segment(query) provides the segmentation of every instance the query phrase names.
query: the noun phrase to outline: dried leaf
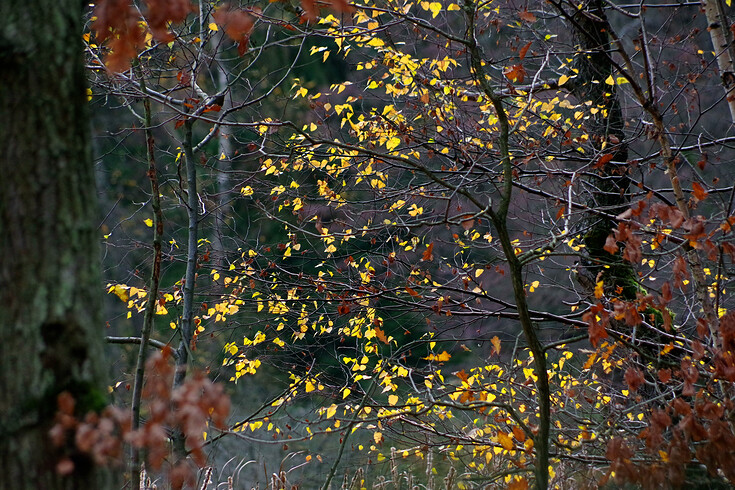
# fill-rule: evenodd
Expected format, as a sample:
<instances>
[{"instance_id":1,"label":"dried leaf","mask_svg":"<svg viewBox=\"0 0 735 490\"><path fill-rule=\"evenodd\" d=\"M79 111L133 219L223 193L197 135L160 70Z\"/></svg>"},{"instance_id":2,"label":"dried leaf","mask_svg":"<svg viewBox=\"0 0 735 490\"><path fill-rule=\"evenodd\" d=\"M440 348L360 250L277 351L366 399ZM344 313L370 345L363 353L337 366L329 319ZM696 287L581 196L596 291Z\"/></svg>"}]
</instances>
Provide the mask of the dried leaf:
<instances>
[{"instance_id":1,"label":"dried leaf","mask_svg":"<svg viewBox=\"0 0 735 490\"><path fill-rule=\"evenodd\" d=\"M247 52L250 34L254 25L254 18L246 12L242 10L234 8L226 4L216 10L212 15L217 24L223 27L225 33L229 38L238 43L238 52L241 57Z\"/></svg>"},{"instance_id":2,"label":"dried leaf","mask_svg":"<svg viewBox=\"0 0 735 490\"><path fill-rule=\"evenodd\" d=\"M528 10L524 10L520 12L519 13L519 18L525 22L530 23L534 23L537 19L535 15L531 12L526 11Z\"/></svg>"},{"instance_id":3,"label":"dried leaf","mask_svg":"<svg viewBox=\"0 0 735 490\"><path fill-rule=\"evenodd\" d=\"M378 327L376 326L374 329L377 339L387 345L388 343L389 345L389 341L384 331Z\"/></svg>"},{"instance_id":4,"label":"dried leaf","mask_svg":"<svg viewBox=\"0 0 735 490\"><path fill-rule=\"evenodd\" d=\"M519 59L522 60L524 59L529 49L532 44L532 42L528 42L527 44L520 49L519 54Z\"/></svg>"},{"instance_id":5,"label":"dried leaf","mask_svg":"<svg viewBox=\"0 0 735 490\"><path fill-rule=\"evenodd\" d=\"M431 242L427 247L422 256L422 261L432 261L433 259L433 242Z\"/></svg>"},{"instance_id":6,"label":"dried leaf","mask_svg":"<svg viewBox=\"0 0 735 490\"><path fill-rule=\"evenodd\" d=\"M525 68L520 64L516 64L505 68L503 73L510 82L517 83L523 83L525 78L526 72Z\"/></svg>"},{"instance_id":7,"label":"dried leaf","mask_svg":"<svg viewBox=\"0 0 735 490\"><path fill-rule=\"evenodd\" d=\"M500 354L501 346L501 341L498 336L494 336L491 340L491 342L493 346L493 350L491 354L494 353L496 354Z\"/></svg>"},{"instance_id":8,"label":"dried leaf","mask_svg":"<svg viewBox=\"0 0 735 490\"><path fill-rule=\"evenodd\" d=\"M604 247L603 246L604 250L613 255L617 253L619 249L619 248L616 241L614 236L612 234L607 237Z\"/></svg>"},{"instance_id":9,"label":"dried leaf","mask_svg":"<svg viewBox=\"0 0 735 490\"><path fill-rule=\"evenodd\" d=\"M703 201L708 196L708 192L698 183L693 181L692 185L693 193L695 198L699 201Z\"/></svg>"}]
</instances>

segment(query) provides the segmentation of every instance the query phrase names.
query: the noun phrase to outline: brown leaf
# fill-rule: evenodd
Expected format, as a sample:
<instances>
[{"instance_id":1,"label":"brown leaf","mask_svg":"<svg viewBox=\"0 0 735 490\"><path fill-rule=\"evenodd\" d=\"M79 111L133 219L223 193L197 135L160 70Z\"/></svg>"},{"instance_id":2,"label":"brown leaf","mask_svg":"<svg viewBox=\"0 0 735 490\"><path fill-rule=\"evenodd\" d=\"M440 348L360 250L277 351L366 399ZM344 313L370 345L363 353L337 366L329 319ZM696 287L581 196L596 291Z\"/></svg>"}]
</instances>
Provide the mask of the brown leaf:
<instances>
[{"instance_id":1,"label":"brown leaf","mask_svg":"<svg viewBox=\"0 0 735 490\"><path fill-rule=\"evenodd\" d=\"M174 40L174 36L168 31L168 23L179 23L184 21L190 12L194 12L196 10L189 0L146 0L147 10L145 16L152 34L157 41L166 43Z\"/></svg>"},{"instance_id":2,"label":"brown leaf","mask_svg":"<svg viewBox=\"0 0 735 490\"><path fill-rule=\"evenodd\" d=\"M308 21L313 22L317 20L319 13L319 9L316 0L301 0L301 6L304 11L304 14L302 14L302 18Z\"/></svg>"},{"instance_id":3,"label":"brown leaf","mask_svg":"<svg viewBox=\"0 0 735 490\"><path fill-rule=\"evenodd\" d=\"M462 228L466 231L472 229L474 225L475 221L472 217L472 215L466 215L461 223Z\"/></svg>"},{"instance_id":4,"label":"brown leaf","mask_svg":"<svg viewBox=\"0 0 735 490\"><path fill-rule=\"evenodd\" d=\"M351 5L345 0L327 0L327 2L330 6L332 10L333 10L337 13L343 13L350 14L355 11L355 7Z\"/></svg>"},{"instance_id":5,"label":"brown leaf","mask_svg":"<svg viewBox=\"0 0 735 490\"><path fill-rule=\"evenodd\" d=\"M238 52L241 57L246 53L250 35L254 25L254 18L249 14L242 10L234 8L226 4L216 10L212 15L217 24L223 26L225 34L232 40L238 43Z\"/></svg>"},{"instance_id":6,"label":"brown leaf","mask_svg":"<svg viewBox=\"0 0 735 490\"><path fill-rule=\"evenodd\" d=\"M637 392L640 387L644 382L644 378L643 374L639 369L630 367L625 372L624 378L631 392L633 393Z\"/></svg>"},{"instance_id":7,"label":"brown leaf","mask_svg":"<svg viewBox=\"0 0 735 490\"><path fill-rule=\"evenodd\" d=\"M535 15L531 12L526 11L528 10L524 10L520 12L519 13L519 18L525 22L530 23L534 23L537 19Z\"/></svg>"},{"instance_id":8,"label":"brown leaf","mask_svg":"<svg viewBox=\"0 0 735 490\"><path fill-rule=\"evenodd\" d=\"M389 345L389 341L384 331L378 327L376 326L374 329L377 339L387 345L388 343Z\"/></svg>"},{"instance_id":9,"label":"brown leaf","mask_svg":"<svg viewBox=\"0 0 735 490\"><path fill-rule=\"evenodd\" d=\"M433 259L433 242L431 242L427 247L422 256L422 261L432 261Z\"/></svg>"},{"instance_id":10,"label":"brown leaf","mask_svg":"<svg viewBox=\"0 0 735 490\"><path fill-rule=\"evenodd\" d=\"M613 255L617 253L619 249L619 248L615 239L613 235L612 234L607 237L604 247L603 246L604 250Z\"/></svg>"},{"instance_id":11,"label":"brown leaf","mask_svg":"<svg viewBox=\"0 0 735 490\"><path fill-rule=\"evenodd\" d=\"M138 11L133 8L129 0L100 0L95 4L94 15L96 19L91 28L95 32L96 40L100 45L110 39L108 46L110 50L105 59L107 68L114 72L121 72L130 68L130 62L145 45L145 33L139 22L140 18Z\"/></svg>"},{"instance_id":12,"label":"brown leaf","mask_svg":"<svg viewBox=\"0 0 735 490\"><path fill-rule=\"evenodd\" d=\"M597 320L597 309L593 307L591 310L586 312L583 316L583 320L588 323L588 333L591 344L596 347L601 339L609 337L604 325Z\"/></svg>"},{"instance_id":13,"label":"brown leaf","mask_svg":"<svg viewBox=\"0 0 735 490\"><path fill-rule=\"evenodd\" d=\"M420 297L420 294L416 292L416 291L409 287L405 287L406 292L410 294L411 296L416 297Z\"/></svg>"},{"instance_id":14,"label":"brown leaf","mask_svg":"<svg viewBox=\"0 0 735 490\"><path fill-rule=\"evenodd\" d=\"M529 49L532 44L532 42L528 42L527 44L520 49L519 54L519 59L522 60L524 59Z\"/></svg>"}]
</instances>

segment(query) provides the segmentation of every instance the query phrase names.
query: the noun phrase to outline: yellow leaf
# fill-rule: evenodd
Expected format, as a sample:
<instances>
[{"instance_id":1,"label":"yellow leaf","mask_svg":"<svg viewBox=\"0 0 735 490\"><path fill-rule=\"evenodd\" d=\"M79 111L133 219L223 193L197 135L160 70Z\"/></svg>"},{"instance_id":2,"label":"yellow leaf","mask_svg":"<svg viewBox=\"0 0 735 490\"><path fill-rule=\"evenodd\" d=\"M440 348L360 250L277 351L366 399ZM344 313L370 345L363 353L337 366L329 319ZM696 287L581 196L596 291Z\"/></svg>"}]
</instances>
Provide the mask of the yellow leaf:
<instances>
[{"instance_id":1,"label":"yellow leaf","mask_svg":"<svg viewBox=\"0 0 735 490\"><path fill-rule=\"evenodd\" d=\"M218 31L218 27L216 23L212 22L211 24L210 22L208 26L210 30L214 31Z\"/></svg>"},{"instance_id":2,"label":"yellow leaf","mask_svg":"<svg viewBox=\"0 0 735 490\"><path fill-rule=\"evenodd\" d=\"M398 396L396 395L389 395L388 400L389 404L392 406L396 405L398 401Z\"/></svg>"},{"instance_id":3,"label":"yellow leaf","mask_svg":"<svg viewBox=\"0 0 735 490\"><path fill-rule=\"evenodd\" d=\"M307 381L306 384L305 391L308 393L312 392L315 390L315 386L311 381Z\"/></svg>"},{"instance_id":4,"label":"yellow leaf","mask_svg":"<svg viewBox=\"0 0 735 490\"><path fill-rule=\"evenodd\" d=\"M332 404L327 410L326 414L326 418L329 419L334 416L336 412L337 406L336 404Z\"/></svg>"},{"instance_id":5,"label":"yellow leaf","mask_svg":"<svg viewBox=\"0 0 735 490\"><path fill-rule=\"evenodd\" d=\"M431 10L432 14L432 18L436 18L439 13L441 12L442 8L442 7L441 3L437 2L431 2L429 6L430 11Z\"/></svg>"},{"instance_id":6,"label":"yellow leaf","mask_svg":"<svg viewBox=\"0 0 735 490\"><path fill-rule=\"evenodd\" d=\"M609 75L605 81L606 84L611 85L615 85L615 82L612 76L613 75Z\"/></svg>"},{"instance_id":7,"label":"yellow leaf","mask_svg":"<svg viewBox=\"0 0 735 490\"><path fill-rule=\"evenodd\" d=\"M603 281L598 281L595 286L594 293L595 297L598 299L602 298L603 294L604 294L603 285Z\"/></svg>"},{"instance_id":8,"label":"yellow leaf","mask_svg":"<svg viewBox=\"0 0 735 490\"><path fill-rule=\"evenodd\" d=\"M400 143L401 142L400 138L396 137L391 137L386 143L386 148L389 152L390 151L394 150Z\"/></svg>"},{"instance_id":9,"label":"yellow leaf","mask_svg":"<svg viewBox=\"0 0 735 490\"><path fill-rule=\"evenodd\" d=\"M558 82L558 86L563 86L569 79L569 77L565 75L563 75L559 78Z\"/></svg>"},{"instance_id":10,"label":"yellow leaf","mask_svg":"<svg viewBox=\"0 0 735 490\"><path fill-rule=\"evenodd\" d=\"M152 227L153 226L153 222L152 219L148 218L149 219L144 220L144 222L148 227Z\"/></svg>"},{"instance_id":11,"label":"yellow leaf","mask_svg":"<svg viewBox=\"0 0 735 490\"><path fill-rule=\"evenodd\" d=\"M512 439L508 435L503 432L498 432L497 438L502 447L507 450L511 450L515 447L514 446Z\"/></svg>"},{"instance_id":12,"label":"yellow leaf","mask_svg":"<svg viewBox=\"0 0 735 490\"><path fill-rule=\"evenodd\" d=\"M129 289L126 287L118 284L111 288L108 292L112 292L113 293L120 298L123 302L127 302L129 299Z\"/></svg>"},{"instance_id":13,"label":"yellow leaf","mask_svg":"<svg viewBox=\"0 0 735 490\"><path fill-rule=\"evenodd\" d=\"M345 388L343 391L343 399L345 399L351 393L351 389L349 388Z\"/></svg>"},{"instance_id":14,"label":"yellow leaf","mask_svg":"<svg viewBox=\"0 0 735 490\"><path fill-rule=\"evenodd\" d=\"M383 439L383 436L381 432L377 432L377 431L373 434L373 438L376 444L380 443Z\"/></svg>"}]
</instances>

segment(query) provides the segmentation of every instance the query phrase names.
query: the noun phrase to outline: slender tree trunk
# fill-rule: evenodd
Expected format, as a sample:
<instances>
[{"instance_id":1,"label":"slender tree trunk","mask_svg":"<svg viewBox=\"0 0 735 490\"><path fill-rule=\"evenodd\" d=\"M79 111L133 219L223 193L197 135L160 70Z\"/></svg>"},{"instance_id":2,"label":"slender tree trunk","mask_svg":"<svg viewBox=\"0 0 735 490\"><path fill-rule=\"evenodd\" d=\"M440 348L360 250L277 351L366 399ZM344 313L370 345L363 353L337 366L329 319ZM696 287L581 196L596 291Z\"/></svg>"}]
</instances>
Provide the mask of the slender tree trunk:
<instances>
[{"instance_id":1,"label":"slender tree trunk","mask_svg":"<svg viewBox=\"0 0 735 490\"><path fill-rule=\"evenodd\" d=\"M0 2L0 116L3 123L0 140L0 344L0 489L111 488L112 475L72 448L54 448L48 436L57 408L57 396L66 390L75 398L78 415L102 408L108 403L102 375L102 347L104 332L100 308L102 298L97 231L98 222L94 172L90 154L85 76L83 72L81 2L70 0L45 1L31 0L24 2ZM62 452L74 461L74 472L62 478L55 469Z\"/></svg>"},{"instance_id":2,"label":"slender tree trunk","mask_svg":"<svg viewBox=\"0 0 735 490\"><path fill-rule=\"evenodd\" d=\"M721 0L701 0L701 4L706 16L708 25L707 30L710 36L724 88L732 123L735 124L735 46L733 45L729 22L726 15Z\"/></svg>"}]
</instances>

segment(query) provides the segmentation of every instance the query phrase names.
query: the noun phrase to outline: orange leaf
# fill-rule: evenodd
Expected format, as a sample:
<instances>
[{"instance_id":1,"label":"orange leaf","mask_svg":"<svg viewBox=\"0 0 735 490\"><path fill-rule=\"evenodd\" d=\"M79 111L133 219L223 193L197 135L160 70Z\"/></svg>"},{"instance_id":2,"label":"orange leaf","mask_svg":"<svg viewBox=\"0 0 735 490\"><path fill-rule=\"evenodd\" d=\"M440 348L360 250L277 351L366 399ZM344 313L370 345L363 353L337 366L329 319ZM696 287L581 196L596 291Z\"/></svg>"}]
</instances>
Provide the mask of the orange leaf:
<instances>
[{"instance_id":1,"label":"orange leaf","mask_svg":"<svg viewBox=\"0 0 735 490\"><path fill-rule=\"evenodd\" d=\"M374 329L376 336L378 340L386 344L389 344L388 338L387 338L385 333L383 330L376 326Z\"/></svg>"},{"instance_id":2,"label":"orange leaf","mask_svg":"<svg viewBox=\"0 0 735 490\"><path fill-rule=\"evenodd\" d=\"M433 242L431 242L427 247L422 256L422 261L432 261L433 259L433 253L432 255L433 249Z\"/></svg>"},{"instance_id":3,"label":"orange leaf","mask_svg":"<svg viewBox=\"0 0 735 490\"><path fill-rule=\"evenodd\" d=\"M405 287L406 292L408 292L411 296L416 297L420 297L420 294L416 292L416 291L409 287Z\"/></svg>"},{"instance_id":4,"label":"orange leaf","mask_svg":"<svg viewBox=\"0 0 735 490\"><path fill-rule=\"evenodd\" d=\"M520 442L524 442L526 435L524 431L519 427L517 426L513 426L512 428L513 434L516 440Z\"/></svg>"},{"instance_id":5,"label":"orange leaf","mask_svg":"<svg viewBox=\"0 0 735 490\"><path fill-rule=\"evenodd\" d=\"M704 190L704 189L699 183L695 182L692 183L693 193L695 197L698 201L703 201L708 196L708 192Z\"/></svg>"},{"instance_id":6,"label":"orange leaf","mask_svg":"<svg viewBox=\"0 0 735 490\"><path fill-rule=\"evenodd\" d=\"M204 109L203 113L212 112L218 112L221 110L221 106L217 104L213 104L208 106Z\"/></svg>"},{"instance_id":7,"label":"orange leaf","mask_svg":"<svg viewBox=\"0 0 735 490\"><path fill-rule=\"evenodd\" d=\"M611 161L613 158L613 154L609 153L608 154L602 155L594 166L596 168L600 168Z\"/></svg>"},{"instance_id":8,"label":"orange leaf","mask_svg":"<svg viewBox=\"0 0 735 490\"><path fill-rule=\"evenodd\" d=\"M519 477L521 478L515 477L513 481L508 484L507 490L528 490L529 486L528 480L524 477Z\"/></svg>"},{"instance_id":9,"label":"orange leaf","mask_svg":"<svg viewBox=\"0 0 735 490\"><path fill-rule=\"evenodd\" d=\"M499 431L497 437L499 443L503 448L507 450L511 450L514 449L514 445L512 440L511 437L507 434L503 432Z\"/></svg>"},{"instance_id":10,"label":"orange leaf","mask_svg":"<svg viewBox=\"0 0 735 490\"><path fill-rule=\"evenodd\" d=\"M525 68L521 64L517 64L505 68L503 72L509 81L517 83L523 83L526 73Z\"/></svg>"},{"instance_id":11,"label":"orange leaf","mask_svg":"<svg viewBox=\"0 0 735 490\"><path fill-rule=\"evenodd\" d=\"M495 353L500 354L501 346L501 342L498 336L494 336L491 340L491 342L493 346L493 352L491 353Z\"/></svg>"},{"instance_id":12,"label":"orange leaf","mask_svg":"<svg viewBox=\"0 0 735 490\"><path fill-rule=\"evenodd\" d=\"M433 353L422 359L431 361L444 362L448 361L451 357L451 355L446 351L444 351L440 354L433 354Z\"/></svg>"},{"instance_id":13,"label":"orange leaf","mask_svg":"<svg viewBox=\"0 0 735 490\"><path fill-rule=\"evenodd\" d=\"M519 59L522 60L524 59L529 49L532 44L532 42L528 42L525 46L520 49L519 54Z\"/></svg>"}]
</instances>

